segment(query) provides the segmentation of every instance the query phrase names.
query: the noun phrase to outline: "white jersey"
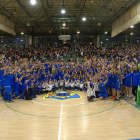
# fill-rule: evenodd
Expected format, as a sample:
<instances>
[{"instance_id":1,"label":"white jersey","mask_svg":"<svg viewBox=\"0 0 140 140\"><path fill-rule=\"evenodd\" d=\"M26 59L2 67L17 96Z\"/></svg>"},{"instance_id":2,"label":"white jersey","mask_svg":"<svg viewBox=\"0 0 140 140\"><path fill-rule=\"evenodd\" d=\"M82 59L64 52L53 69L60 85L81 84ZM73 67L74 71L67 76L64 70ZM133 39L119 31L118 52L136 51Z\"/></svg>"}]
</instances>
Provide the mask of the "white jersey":
<instances>
[{"instance_id":1,"label":"white jersey","mask_svg":"<svg viewBox=\"0 0 140 140\"><path fill-rule=\"evenodd\" d=\"M75 85L74 81L73 83L70 83L70 87L74 87Z\"/></svg>"},{"instance_id":2,"label":"white jersey","mask_svg":"<svg viewBox=\"0 0 140 140\"><path fill-rule=\"evenodd\" d=\"M84 84L83 83L81 84L80 82L80 88L84 89L83 88Z\"/></svg>"},{"instance_id":3,"label":"white jersey","mask_svg":"<svg viewBox=\"0 0 140 140\"><path fill-rule=\"evenodd\" d=\"M95 89L92 89L91 92L91 96L95 96L96 97L95 93Z\"/></svg>"},{"instance_id":4,"label":"white jersey","mask_svg":"<svg viewBox=\"0 0 140 140\"><path fill-rule=\"evenodd\" d=\"M47 90L51 91L53 87L53 84L50 85L49 83L48 88Z\"/></svg>"},{"instance_id":5,"label":"white jersey","mask_svg":"<svg viewBox=\"0 0 140 140\"><path fill-rule=\"evenodd\" d=\"M68 81L65 81L65 87L68 87L69 85Z\"/></svg>"},{"instance_id":6,"label":"white jersey","mask_svg":"<svg viewBox=\"0 0 140 140\"><path fill-rule=\"evenodd\" d=\"M64 81L60 81L60 86L63 86L64 85Z\"/></svg>"},{"instance_id":7,"label":"white jersey","mask_svg":"<svg viewBox=\"0 0 140 140\"><path fill-rule=\"evenodd\" d=\"M80 83L78 82L76 82L75 85L76 87L80 87Z\"/></svg>"},{"instance_id":8,"label":"white jersey","mask_svg":"<svg viewBox=\"0 0 140 140\"><path fill-rule=\"evenodd\" d=\"M54 83L55 87L58 87L58 82L56 82Z\"/></svg>"},{"instance_id":9,"label":"white jersey","mask_svg":"<svg viewBox=\"0 0 140 140\"><path fill-rule=\"evenodd\" d=\"M87 82L87 96L91 96L91 91L90 82Z\"/></svg>"},{"instance_id":10,"label":"white jersey","mask_svg":"<svg viewBox=\"0 0 140 140\"><path fill-rule=\"evenodd\" d=\"M95 91L96 91L100 90L98 88L98 84L94 83L94 87Z\"/></svg>"}]
</instances>

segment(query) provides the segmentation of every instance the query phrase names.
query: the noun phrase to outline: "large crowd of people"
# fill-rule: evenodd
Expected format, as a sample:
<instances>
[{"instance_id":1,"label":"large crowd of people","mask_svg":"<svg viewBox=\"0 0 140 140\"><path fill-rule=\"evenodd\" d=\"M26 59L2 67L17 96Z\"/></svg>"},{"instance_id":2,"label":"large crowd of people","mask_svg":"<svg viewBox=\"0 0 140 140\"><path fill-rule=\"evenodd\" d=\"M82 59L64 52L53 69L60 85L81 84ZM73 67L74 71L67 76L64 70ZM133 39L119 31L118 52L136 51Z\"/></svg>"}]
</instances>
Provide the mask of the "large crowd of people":
<instances>
[{"instance_id":1,"label":"large crowd of people","mask_svg":"<svg viewBox=\"0 0 140 140\"><path fill-rule=\"evenodd\" d=\"M110 95L114 101L118 101L122 97L127 100L130 100L131 98L135 98L135 104L137 100L137 90L139 81L140 73L138 69L140 50L139 46L133 45L121 44L117 44L115 47L99 48L97 46L91 45L88 43L80 44L82 43L76 45L68 43L67 45L57 44L57 46L53 46L49 44L42 46L41 44L33 45L28 45L27 47L17 48L12 49L8 48L1 50L0 55L0 90L4 100L11 102L18 98L29 100L36 98L37 93L38 95L52 91L53 92L60 89L67 90L78 90L87 92L87 101L94 101L98 98L107 100ZM76 61L71 60L67 63L60 59L54 59L60 56L67 57L69 54L72 58L74 53L77 57ZM78 59L78 57L86 57L85 62L81 63ZM28 58L28 61L24 62L20 61L20 58ZM54 58L52 62L47 58Z\"/></svg>"}]
</instances>

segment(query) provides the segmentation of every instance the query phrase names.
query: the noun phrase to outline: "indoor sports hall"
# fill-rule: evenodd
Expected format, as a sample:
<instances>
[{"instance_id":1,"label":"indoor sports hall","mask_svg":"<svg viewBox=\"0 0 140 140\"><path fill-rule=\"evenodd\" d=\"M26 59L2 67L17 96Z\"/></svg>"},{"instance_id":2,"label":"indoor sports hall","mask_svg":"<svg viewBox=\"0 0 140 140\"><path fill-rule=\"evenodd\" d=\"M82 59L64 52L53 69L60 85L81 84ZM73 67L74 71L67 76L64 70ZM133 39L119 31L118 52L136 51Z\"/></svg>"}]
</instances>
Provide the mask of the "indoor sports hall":
<instances>
[{"instance_id":1,"label":"indoor sports hall","mask_svg":"<svg viewBox=\"0 0 140 140\"><path fill-rule=\"evenodd\" d=\"M140 48L140 0L0 0L0 140L140 140Z\"/></svg>"}]
</instances>

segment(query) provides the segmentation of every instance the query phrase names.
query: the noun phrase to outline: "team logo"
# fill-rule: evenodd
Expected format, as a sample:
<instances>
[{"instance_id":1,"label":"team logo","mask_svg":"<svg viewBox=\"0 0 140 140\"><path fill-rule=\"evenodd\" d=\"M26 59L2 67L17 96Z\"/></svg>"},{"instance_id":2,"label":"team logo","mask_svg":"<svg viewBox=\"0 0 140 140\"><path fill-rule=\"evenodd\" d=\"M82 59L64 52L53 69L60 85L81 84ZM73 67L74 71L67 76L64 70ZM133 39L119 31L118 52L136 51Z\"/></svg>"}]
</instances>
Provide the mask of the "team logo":
<instances>
[{"instance_id":1,"label":"team logo","mask_svg":"<svg viewBox=\"0 0 140 140\"><path fill-rule=\"evenodd\" d=\"M82 99L82 97L79 93L71 91L58 91L54 92L53 93L51 92L47 93L43 98L44 99L53 99L63 101L70 99Z\"/></svg>"}]
</instances>

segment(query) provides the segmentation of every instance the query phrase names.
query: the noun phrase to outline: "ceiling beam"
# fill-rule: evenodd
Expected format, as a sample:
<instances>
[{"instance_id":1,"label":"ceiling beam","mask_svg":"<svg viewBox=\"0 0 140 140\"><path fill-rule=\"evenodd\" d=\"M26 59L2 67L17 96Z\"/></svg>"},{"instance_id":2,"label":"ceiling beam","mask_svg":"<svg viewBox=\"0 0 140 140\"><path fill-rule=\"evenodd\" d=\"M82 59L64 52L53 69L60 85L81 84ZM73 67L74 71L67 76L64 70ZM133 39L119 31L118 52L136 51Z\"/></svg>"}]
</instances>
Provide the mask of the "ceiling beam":
<instances>
[{"instance_id":1,"label":"ceiling beam","mask_svg":"<svg viewBox=\"0 0 140 140\"><path fill-rule=\"evenodd\" d=\"M26 13L31 19L32 17L30 14L22 4L19 0L16 0L16 1L19 5ZM37 22L33 20L34 22L37 26L42 32L44 35L45 33L44 32L37 23Z\"/></svg>"}]
</instances>

